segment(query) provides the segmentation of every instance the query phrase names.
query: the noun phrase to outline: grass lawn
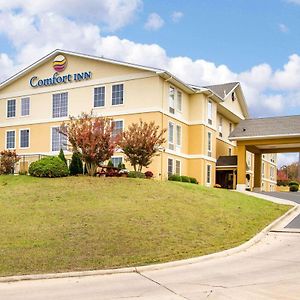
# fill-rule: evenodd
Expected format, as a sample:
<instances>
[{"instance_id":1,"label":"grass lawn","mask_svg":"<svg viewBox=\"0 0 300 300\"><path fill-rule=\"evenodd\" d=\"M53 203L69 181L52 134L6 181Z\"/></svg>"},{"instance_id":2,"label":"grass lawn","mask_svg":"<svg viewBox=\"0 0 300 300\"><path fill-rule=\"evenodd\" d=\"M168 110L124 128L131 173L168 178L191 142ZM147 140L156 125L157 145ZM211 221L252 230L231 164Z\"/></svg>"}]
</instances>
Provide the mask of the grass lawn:
<instances>
[{"instance_id":1,"label":"grass lawn","mask_svg":"<svg viewBox=\"0 0 300 300\"><path fill-rule=\"evenodd\" d=\"M211 189L196 185L172 182L160 182L142 179L73 177L54 179L42 179L25 176L0 176L0 276L23 274L111 268L163 262L207 254L236 246L248 240L268 224L288 210L289 207L272 203L227 190Z\"/></svg>"}]
</instances>

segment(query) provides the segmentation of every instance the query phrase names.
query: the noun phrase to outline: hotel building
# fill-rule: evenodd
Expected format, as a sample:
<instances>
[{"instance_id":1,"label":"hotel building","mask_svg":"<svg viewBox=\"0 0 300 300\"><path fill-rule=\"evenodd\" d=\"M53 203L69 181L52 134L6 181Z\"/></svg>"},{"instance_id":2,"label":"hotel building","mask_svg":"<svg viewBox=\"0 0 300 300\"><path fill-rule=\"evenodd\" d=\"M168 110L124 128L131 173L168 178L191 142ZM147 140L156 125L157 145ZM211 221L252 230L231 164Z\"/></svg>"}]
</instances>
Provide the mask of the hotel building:
<instances>
[{"instance_id":1,"label":"hotel building","mask_svg":"<svg viewBox=\"0 0 300 300\"><path fill-rule=\"evenodd\" d=\"M116 132L123 130L132 122L145 121L153 121L162 128L167 128L166 136L167 142L162 151L154 159L149 168L154 174L156 179L166 180L170 174L179 174L194 177L203 185L212 186L219 184L223 187L235 189L236 185L237 164L236 143L228 139L229 135L240 121L249 117L247 106L241 86L238 82L203 87L187 84L168 72L163 70L97 57L60 50L56 50L27 68L0 84L0 149L15 149L22 158L15 170L27 170L32 161L43 155L57 155L61 147L67 156L72 154L67 149L65 138L57 130L61 123L70 117L93 110L94 114L112 117ZM267 154L262 156L262 188L267 191L276 189L276 154ZM253 186L253 155L247 151L247 185L250 190ZM112 158L113 163L117 165L124 160L122 153L116 152Z\"/></svg>"}]
</instances>

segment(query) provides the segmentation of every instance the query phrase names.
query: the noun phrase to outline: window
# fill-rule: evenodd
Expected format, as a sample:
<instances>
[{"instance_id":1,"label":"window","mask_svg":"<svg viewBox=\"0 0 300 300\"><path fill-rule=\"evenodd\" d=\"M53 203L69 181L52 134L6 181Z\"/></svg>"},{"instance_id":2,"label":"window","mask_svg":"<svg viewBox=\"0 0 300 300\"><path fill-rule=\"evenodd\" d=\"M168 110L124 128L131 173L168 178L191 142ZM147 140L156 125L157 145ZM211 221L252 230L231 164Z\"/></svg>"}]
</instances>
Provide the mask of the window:
<instances>
[{"instance_id":1,"label":"window","mask_svg":"<svg viewBox=\"0 0 300 300\"><path fill-rule=\"evenodd\" d=\"M219 119L219 137L222 137L222 126L223 120L221 116Z\"/></svg>"},{"instance_id":2,"label":"window","mask_svg":"<svg viewBox=\"0 0 300 300\"><path fill-rule=\"evenodd\" d=\"M15 149L15 131L13 130L11 131L7 131L6 134L6 148L9 149Z\"/></svg>"},{"instance_id":3,"label":"window","mask_svg":"<svg viewBox=\"0 0 300 300\"><path fill-rule=\"evenodd\" d=\"M232 92L231 96L233 103L235 101L236 97L235 92Z\"/></svg>"},{"instance_id":4,"label":"window","mask_svg":"<svg viewBox=\"0 0 300 300\"><path fill-rule=\"evenodd\" d=\"M264 179L265 175L265 165L263 161L262 166L262 176Z\"/></svg>"},{"instance_id":5,"label":"window","mask_svg":"<svg viewBox=\"0 0 300 300\"><path fill-rule=\"evenodd\" d=\"M30 98L28 97L26 98L22 98L21 101L21 116L28 116L30 113Z\"/></svg>"},{"instance_id":6,"label":"window","mask_svg":"<svg viewBox=\"0 0 300 300\"><path fill-rule=\"evenodd\" d=\"M11 118L16 116L16 100L14 99L12 100L8 100L7 103L7 118Z\"/></svg>"},{"instance_id":7,"label":"window","mask_svg":"<svg viewBox=\"0 0 300 300\"><path fill-rule=\"evenodd\" d=\"M229 156L233 155L232 154L232 150L233 149L229 148L228 151Z\"/></svg>"},{"instance_id":8,"label":"window","mask_svg":"<svg viewBox=\"0 0 300 300\"><path fill-rule=\"evenodd\" d=\"M209 99L208 104L208 124L211 125L212 125L212 103Z\"/></svg>"},{"instance_id":9,"label":"window","mask_svg":"<svg viewBox=\"0 0 300 300\"><path fill-rule=\"evenodd\" d=\"M207 165L207 172L206 183L209 184L211 183L211 165Z\"/></svg>"},{"instance_id":10,"label":"window","mask_svg":"<svg viewBox=\"0 0 300 300\"><path fill-rule=\"evenodd\" d=\"M60 117L66 117L68 114L68 93L66 92L67 93L53 94L53 108L52 110L53 114L53 118Z\"/></svg>"},{"instance_id":11,"label":"window","mask_svg":"<svg viewBox=\"0 0 300 300\"><path fill-rule=\"evenodd\" d=\"M175 88L170 86L169 91L169 112L173 114L175 113Z\"/></svg>"},{"instance_id":12,"label":"window","mask_svg":"<svg viewBox=\"0 0 300 300\"><path fill-rule=\"evenodd\" d=\"M105 87L96 87L98 88L94 88L94 107L101 107L105 106Z\"/></svg>"},{"instance_id":13,"label":"window","mask_svg":"<svg viewBox=\"0 0 300 300\"><path fill-rule=\"evenodd\" d=\"M119 165L123 163L123 158L121 157L111 157L111 160L115 168L116 166L116 169Z\"/></svg>"},{"instance_id":14,"label":"window","mask_svg":"<svg viewBox=\"0 0 300 300\"><path fill-rule=\"evenodd\" d=\"M119 134L122 133L123 129L123 120L116 120L112 121L113 125L113 129L112 136L115 137Z\"/></svg>"},{"instance_id":15,"label":"window","mask_svg":"<svg viewBox=\"0 0 300 300\"><path fill-rule=\"evenodd\" d=\"M119 105L123 104L124 85L122 84L112 85L112 105Z\"/></svg>"},{"instance_id":16,"label":"window","mask_svg":"<svg viewBox=\"0 0 300 300\"><path fill-rule=\"evenodd\" d=\"M28 148L29 146L29 129L22 129L24 130L20 130L20 148Z\"/></svg>"},{"instance_id":17,"label":"window","mask_svg":"<svg viewBox=\"0 0 300 300\"><path fill-rule=\"evenodd\" d=\"M181 91L177 91L177 109L180 113L182 109L182 93Z\"/></svg>"},{"instance_id":18,"label":"window","mask_svg":"<svg viewBox=\"0 0 300 300\"><path fill-rule=\"evenodd\" d=\"M169 149L174 150L174 124L170 122L169 121L168 130L168 135Z\"/></svg>"},{"instance_id":19,"label":"window","mask_svg":"<svg viewBox=\"0 0 300 300\"><path fill-rule=\"evenodd\" d=\"M233 127L232 128L232 123L229 123L229 136L231 134Z\"/></svg>"},{"instance_id":20,"label":"window","mask_svg":"<svg viewBox=\"0 0 300 300\"><path fill-rule=\"evenodd\" d=\"M170 159L169 157L168 162L168 176L172 175L173 173L173 159Z\"/></svg>"},{"instance_id":21,"label":"window","mask_svg":"<svg viewBox=\"0 0 300 300\"><path fill-rule=\"evenodd\" d=\"M208 132L208 156L210 156L211 158L212 154L212 136L211 132Z\"/></svg>"},{"instance_id":22,"label":"window","mask_svg":"<svg viewBox=\"0 0 300 300\"><path fill-rule=\"evenodd\" d=\"M177 125L176 128L176 143L177 147L181 147L182 131L182 130L181 126Z\"/></svg>"},{"instance_id":23,"label":"window","mask_svg":"<svg viewBox=\"0 0 300 300\"><path fill-rule=\"evenodd\" d=\"M175 174L177 175L181 175L181 161L177 160L175 162Z\"/></svg>"},{"instance_id":24,"label":"window","mask_svg":"<svg viewBox=\"0 0 300 300\"><path fill-rule=\"evenodd\" d=\"M60 149L66 150L67 148L67 137L59 132L59 127L53 127L52 130L51 135L52 133L52 151L60 151Z\"/></svg>"}]
</instances>

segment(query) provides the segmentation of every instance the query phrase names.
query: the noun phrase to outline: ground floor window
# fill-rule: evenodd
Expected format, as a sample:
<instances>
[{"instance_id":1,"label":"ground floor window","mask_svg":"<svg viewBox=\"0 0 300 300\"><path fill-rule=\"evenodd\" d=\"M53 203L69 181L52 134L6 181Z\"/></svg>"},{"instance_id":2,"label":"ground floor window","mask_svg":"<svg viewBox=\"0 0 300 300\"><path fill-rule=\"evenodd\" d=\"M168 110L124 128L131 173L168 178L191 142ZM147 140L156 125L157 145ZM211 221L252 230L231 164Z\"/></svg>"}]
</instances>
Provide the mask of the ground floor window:
<instances>
[{"instance_id":1,"label":"ground floor window","mask_svg":"<svg viewBox=\"0 0 300 300\"><path fill-rule=\"evenodd\" d=\"M209 184L211 183L211 165L207 165L207 170L206 183Z\"/></svg>"},{"instance_id":2,"label":"ground floor window","mask_svg":"<svg viewBox=\"0 0 300 300\"><path fill-rule=\"evenodd\" d=\"M60 151L60 149L67 150L67 137L59 132L59 127L52 127L52 132L51 130L52 137L51 135L52 145L52 151Z\"/></svg>"},{"instance_id":3,"label":"ground floor window","mask_svg":"<svg viewBox=\"0 0 300 300\"><path fill-rule=\"evenodd\" d=\"M115 168L116 166L116 168L119 167L119 165L123 163L123 158L121 157L112 157L111 160Z\"/></svg>"},{"instance_id":4,"label":"ground floor window","mask_svg":"<svg viewBox=\"0 0 300 300\"><path fill-rule=\"evenodd\" d=\"M169 157L168 162L168 176L171 176L173 173L173 159L170 159Z\"/></svg>"},{"instance_id":5,"label":"ground floor window","mask_svg":"<svg viewBox=\"0 0 300 300\"><path fill-rule=\"evenodd\" d=\"M20 130L20 148L28 148L29 146L29 129L22 129L24 130Z\"/></svg>"},{"instance_id":6,"label":"ground floor window","mask_svg":"<svg viewBox=\"0 0 300 300\"><path fill-rule=\"evenodd\" d=\"M15 149L15 131L13 130L11 131L7 131L6 134L6 148L9 149Z\"/></svg>"},{"instance_id":7,"label":"ground floor window","mask_svg":"<svg viewBox=\"0 0 300 300\"><path fill-rule=\"evenodd\" d=\"M176 159L175 166L175 174L177 175L181 175L181 161L177 160Z\"/></svg>"}]
</instances>

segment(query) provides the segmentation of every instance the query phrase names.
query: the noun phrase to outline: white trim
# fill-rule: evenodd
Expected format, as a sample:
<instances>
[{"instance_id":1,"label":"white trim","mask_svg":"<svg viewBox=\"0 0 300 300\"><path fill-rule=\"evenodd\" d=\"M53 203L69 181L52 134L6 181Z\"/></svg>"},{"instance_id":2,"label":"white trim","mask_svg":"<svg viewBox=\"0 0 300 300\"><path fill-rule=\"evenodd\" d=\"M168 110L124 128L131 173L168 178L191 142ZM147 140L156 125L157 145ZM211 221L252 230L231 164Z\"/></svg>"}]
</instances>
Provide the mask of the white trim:
<instances>
[{"instance_id":1,"label":"white trim","mask_svg":"<svg viewBox=\"0 0 300 300\"><path fill-rule=\"evenodd\" d=\"M177 176L176 169L176 165L178 161L180 166L180 168L179 166L180 170L180 171L178 175L181 176L182 174L182 161L177 159L175 159L175 165L174 166L175 170L174 174L176 174Z\"/></svg>"},{"instance_id":2,"label":"white trim","mask_svg":"<svg viewBox=\"0 0 300 300\"><path fill-rule=\"evenodd\" d=\"M19 149L29 149L30 147L30 143L31 145L30 140L31 132L30 128L23 128L19 129ZM29 131L28 142L28 147L21 147L21 131L24 131L27 130Z\"/></svg>"},{"instance_id":3,"label":"white trim","mask_svg":"<svg viewBox=\"0 0 300 300\"><path fill-rule=\"evenodd\" d=\"M176 156L181 157L187 159L202 159L216 163L217 160L214 158L201 154L194 154L192 155L181 153L176 152L169 149L166 149L165 152L166 153Z\"/></svg>"},{"instance_id":4,"label":"white trim","mask_svg":"<svg viewBox=\"0 0 300 300\"><path fill-rule=\"evenodd\" d=\"M168 149L172 151L169 147L171 144L173 147L173 151L175 151L175 138L174 134L175 130L175 123L170 121L168 121ZM172 137L172 142L170 142L170 125L174 126L173 127L172 134L173 139Z\"/></svg>"},{"instance_id":5,"label":"white trim","mask_svg":"<svg viewBox=\"0 0 300 300\"><path fill-rule=\"evenodd\" d=\"M266 178L262 178L261 181L263 181L274 184L277 184L277 181Z\"/></svg>"},{"instance_id":6,"label":"white trim","mask_svg":"<svg viewBox=\"0 0 300 300\"><path fill-rule=\"evenodd\" d=\"M296 133L294 134L283 134L260 136L255 136L237 137L229 137L229 139L234 141L245 140L261 139L265 139L282 138L299 137L300 137L300 133Z\"/></svg>"},{"instance_id":7,"label":"white trim","mask_svg":"<svg viewBox=\"0 0 300 300\"><path fill-rule=\"evenodd\" d=\"M25 96L27 97L21 97L20 102L20 116L21 118L25 118L30 116L31 106L31 100L30 96ZM21 100L26 100L28 99L29 101L29 114L27 115L22 115L22 103L23 101Z\"/></svg>"},{"instance_id":8,"label":"white trim","mask_svg":"<svg viewBox=\"0 0 300 300\"><path fill-rule=\"evenodd\" d=\"M123 156L119 156L113 155L112 157L111 155L111 160L114 158L121 158L121 164L125 163L124 162L124 157Z\"/></svg>"},{"instance_id":9,"label":"white trim","mask_svg":"<svg viewBox=\"0 0 300 300\"><path fill-rule=\"evenodd\" d=\"M101 84L103 85L93 86L92 91L92 110L95 110L102 109L106 108L107 104L107 88L105 84ZM94 97L95 99L95 89L97 88L101 88L104 87L104 106L96 106L96 107L94 106L95 102Z\"/></svg>"},{"instance_id":10,"label":"white trim","mask_svg":"<svg viewBox=\"0 0 300 300\"><path fill-rule=\"evenodd\" d=\"M125 86L124 82L118 82L116 83L112 83L111 86L111 93L110 106L113 107L117 107L124 106L125 100ZM124 101L120 104L114 104L112 103L113 99L112 100L113 96L113 86L117 86L118 85L123 85L123 97L122 101Z\"/></svg>"},{"instance_id":11,"label":"white trim","mask_svg":"<svg viewBox=\"0 0 300 300\"><path fill-rule=\"evenodd\" d=\"M17 117L17 99L14 97L10 99L6 99L6 111L5 118L8 119L12 119ZM8 102L10 101L15 101L15 114L14 116L8 117Z\"/></svg>"},{"instance_id":12,"label":"white trim","mask_svg":"<svg viewBox=\"0 0 300 300\"><path fill-rule=\"evenodd\" d=\"M16 139L17 141L16 134L16 130L14 129L10 129L12 130L5 130L5 138L4 136L5 140L5 150L16 150ZM7 132L15 132L14 141L14 143L15 147L13 148L7 148Z\"/></svg>"},{"instance_id":13,"label":"white trim","mask_svg":"<svg viewBox=\"0 0 300 300\"><path fill-rule=\"evenodd\" d=\"M183 133L182 126L178 124L176 124L176 131L175 129L176 133L176 149L178 148L180 150L182 146L183 137ZM180 129L180 144L178 144L178 126Z\"/></svg>"},{"instance_id":14,"label":"white trim","mask_svg":"<svg viewBox=\"0 0 300 300\"><path fill-rule=\"evenodd\" d=\"M216 169L221 168L237 168L237 165L227 165L223 166L216 166Z\"/></svg>"},{"instance_id":15,"label":"white trim","mask_svg":"<svg viewBox=\"0 0 300 300\"><path fill-rule=\"evenodd\" d=\"M227 140L223 137L216 136L218 137L215 138L231 146L236 147L236 145L234 144L235 143L229 140Z\"/></svg>"}]
</instances>

